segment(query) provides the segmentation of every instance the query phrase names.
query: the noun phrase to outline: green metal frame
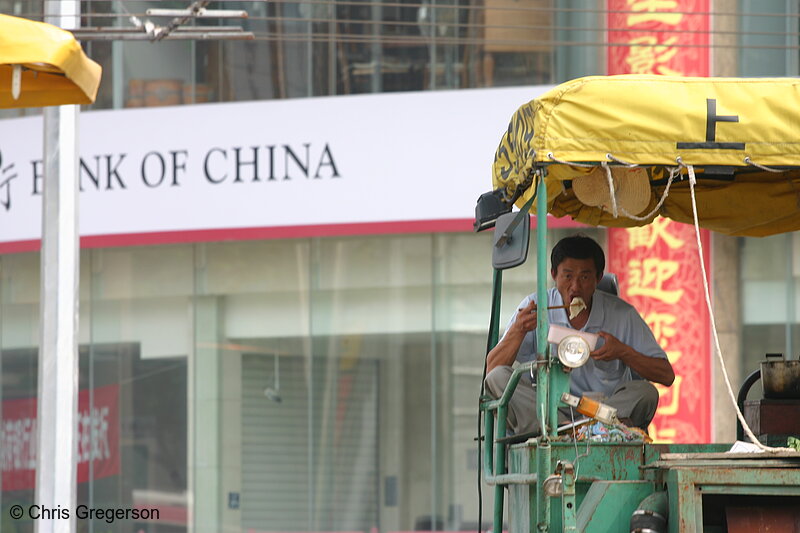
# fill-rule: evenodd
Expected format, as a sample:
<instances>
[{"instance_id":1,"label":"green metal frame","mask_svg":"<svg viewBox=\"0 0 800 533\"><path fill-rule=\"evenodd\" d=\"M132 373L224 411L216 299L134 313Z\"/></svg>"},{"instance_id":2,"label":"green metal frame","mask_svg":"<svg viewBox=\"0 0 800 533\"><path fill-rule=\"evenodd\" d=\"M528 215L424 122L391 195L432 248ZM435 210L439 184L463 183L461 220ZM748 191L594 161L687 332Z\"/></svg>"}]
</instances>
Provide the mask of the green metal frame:
<instances>
[{"instance_id":1,"label":"green metal frame","mask_svg":"<svg viewBox=\"0 0 800 533\"><path fill-rule=\"evenodd\" d=\"M568 388L568 375L564 372L551 372L551 365L561 365L551 360L547 338L549 326L548 313L537 313L537 353L535 362L520 366L514 371L502 397L496 401L485 397L481 399L481 408L486 414L484 424L486 443L483 460L484 476L487 483L495 486L494 494L495 498L493 522L494 531L503 531L504 485L513 484L536 484L536 501L535 506L539 527L547 527L550 514L550 498L545 495L542 484L544 479L553 472L549 442L557 433L557 414L561 393ZM506 474L506 445L496 440L505 438L508 403L524 371L533 373L534 367L536 372L537 392L537 405L544 407L538 417L542 426L542 433L538 447L536 472L527 474ZM536 201L537 285L537 295L545 295L547 290L547 189L544 179L545 169L540 168L535 171L536 179L536 194L522 210L526 212L532 201ZM501 294L502 272L495 269L493 281L493 297L489 347L495 347L499 337L499 314Z\"/></svg>"}]
</instances>

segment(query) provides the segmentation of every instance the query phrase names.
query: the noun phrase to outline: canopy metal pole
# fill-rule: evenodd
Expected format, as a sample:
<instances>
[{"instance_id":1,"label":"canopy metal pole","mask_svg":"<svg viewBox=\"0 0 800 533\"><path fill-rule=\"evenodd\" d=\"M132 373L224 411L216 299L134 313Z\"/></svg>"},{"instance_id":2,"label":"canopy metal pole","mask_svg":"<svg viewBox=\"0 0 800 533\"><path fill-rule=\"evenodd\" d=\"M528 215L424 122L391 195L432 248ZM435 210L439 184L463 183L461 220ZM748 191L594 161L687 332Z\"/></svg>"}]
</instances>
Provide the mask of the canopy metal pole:
<instances>
[{"instance_id":1,"label":"canopy metal pole","mask_svg":"<svg viewBox=\"0 0 800 533\"><path fill-rule=\"evenodd\" d=\"M549 318L546 309L548 300L547 289L547 214L548 210L547 199L547 190L543 171L536 175L538 181L536 206L537 234L537 295L539 306L543 311L537 314L537 391L537 413L542 429L536 453L537 482L536 487L536 522L540 531L546 531L550 518L550 499L544 492L543 483L551 472L551 450L548 437L555 434L556 421L549 418L551 413L550 404L552 400L549 388L550 380L549 346L547 340L549 325Z\"/></svg>"},{"instance_id":2,"label":"canopy metal pole","mask_svg":"<svg viewBox=\"0 0 800 533\"><path fill-rule=\"evenodd\" d=\"M58 520L58 516L44 514L34 522L37 533L75 532L77 434L78 360L77 342L79 262L78 229L78 152L77 148L79 105L70 105L44 109L44 180L42 210L41 281L41 312L38 378L38 456L35 503L47 509L70 509L70 519ZM45 21L65 29L78 28L79 0L45 0Z\"/></svg>"}]
</instances>

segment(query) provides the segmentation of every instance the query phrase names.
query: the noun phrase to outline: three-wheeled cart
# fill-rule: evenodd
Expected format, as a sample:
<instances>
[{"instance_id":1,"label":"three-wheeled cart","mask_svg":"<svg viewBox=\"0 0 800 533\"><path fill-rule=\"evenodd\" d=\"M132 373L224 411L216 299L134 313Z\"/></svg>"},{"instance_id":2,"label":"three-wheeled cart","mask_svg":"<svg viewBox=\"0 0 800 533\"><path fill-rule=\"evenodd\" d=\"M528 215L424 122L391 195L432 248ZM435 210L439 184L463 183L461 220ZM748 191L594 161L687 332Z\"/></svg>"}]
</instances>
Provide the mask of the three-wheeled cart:
<instances>
[{"instance_id":1,"label":"three-wheeled cart","mask_svg":"<svg viewBox=\"0 0 800 533\"><path fill-rule=\"evenodd\" d=\"M494 299L488 347L498 343L502 270L522 263L527 255L529 212L536 215L536 248L546 250L547 213L592 225L627 227L650 224L658 215L732 236L763 236L800 230L800 79L673 78L656 76L585 77L560 85L518 109L503 136L493 165L493 191L482 196L476 209L476 230L494 226ZM502 398L481 397L486 447L482 458L484 481L494 487L494 532L503 531L506 508L510 533L573 532L667 532L800 531L800 454L782 445L774 448L756 440L740 413L739 420L761 453L730 453L731 444L655 444L643 442L573 442L558 437L557 412L569 387L569 373L548 342L548 313L538 313L536 361L517 367ZM508 402L521 374L531 371L537 385L537 413L541 413L542 435L519 442L505 433ZM626 176L619 169L646 171L649 199L643 211L630 214L615 198ZM602 205L585 205L575 193L576 183L598 173L606 177L610 201ZM537 293L545 294L548 274L547 253L537 253ZM800 413L800 397L786 406ZM724 367L717 341L714 350Z\"/></svg>"}]
</instances>

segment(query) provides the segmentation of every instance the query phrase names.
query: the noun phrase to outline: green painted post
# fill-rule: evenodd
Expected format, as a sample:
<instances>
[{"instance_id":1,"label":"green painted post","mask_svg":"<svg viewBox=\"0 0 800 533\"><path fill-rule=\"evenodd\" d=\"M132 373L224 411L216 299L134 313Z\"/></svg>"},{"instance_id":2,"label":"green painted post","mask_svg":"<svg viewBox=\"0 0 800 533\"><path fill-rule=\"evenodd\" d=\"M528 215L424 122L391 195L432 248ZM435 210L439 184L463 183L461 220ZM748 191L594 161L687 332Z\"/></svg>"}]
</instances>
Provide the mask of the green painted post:
<instances>
[{"instance_id":1,"label":"green painted post","mask_svg":"<svg viewBox=\"0 0 800 533\"><path fill-rule=\"evenodd\" d=\"M548 359L549 353L547 340L549 324L547 305L547 192L543 174L539 174L538 178L537 197L537 298L539 303L537 307L544 311L537 313L537 358L540 362L537 368L537 414L543 427L548 428L549 424L549 396L548 392L549 384L549 363ZM541 436L546 437L547 428ZM546 407L543 414L542 407ZM555 435L552 430L550 434Z\"/></svg>"},{"instance_id":2,"label":"green painted post","mask_svg":"<svg viewBox=\"0 0 800 533\"><path fill-rule=\"evenodd\" d=\"M485 477L494 476L494 462L493 458L494 446L494 433L495 417L493 412L488 408L484 410L484 431L485 445L483 448L483 469Z\"/></svg>"},{"instance_id":3,"label":"green painted post","mask_svg":"<svg viewBox=\"0 0 800 533\"><path fill-rule=\"evenodd\" d=\"M565 461L560 463L562 467L562 513L562 525L563 533L578 533L577 524L577 515L574 465L569 462Z\"/></svg>"},{"instance_id":4,"label":"green painted post","mask_svg":"<svg viewBox=\"0 0 800 533\"><path fill-rule=\"evenodd\" d=\"M493 529L493 533L501 533L503 530L503 518L505 489L503 485L499 484L495 486L494 494L495 498L494 506ZM494 472L498 474L504 474L506 469L506 460L505 445L499 443L494 445L495 451L495 455L494 459L495 467ZM502 440L506 435L507 405L501 404L497 410L497 425L496 430L497 438Z\"/></svg>"},{"instance_id":5,"label":"green painted post","mask_svg":"<svg viewBox=\"0 0 800 533\"><path fill-rule=\"evenodd\" d=\"M558 407L561 405L560 400L563 393L569 391L569 383L570 375L559 361L554 361L549 374L550 382L549 390L550 396L549 411L549 418L552 422L552 427L549 435L556 435L558 426Z\"/></svg>"},{"instance_id":6,"label":"green painted post","mask_svg":"<svg viewBox=\"0 0 800 533\"><path fill-rule=\"evenodd\" d=\"M543 170L537 174L538 181L536 194L537 236L537 293L538 307L545 312L537 313L537 375L537 416L543 429L537 449L536 521L538 530L543 533L549 530L550 502L543 489L543 483L550 473L551 451L548 438L549 393L549 370L547 333L549 328L546 285L547 276L547 192Z\"/></svg>"},{"instance_id":7,"label":"green painted post","mask_svg":"<svg viewBox=\"0 0 800 533\"><path fill-rule=\"evenodd\" d=\"M502 270L494 269L493 278L493 286L492 290L493 298L491 312L491 319L489 341L489 351L497 345L499 338L500 309L501 303L502 281Z\"/></svg>"},{"instance_id":8,"label":"green painted post","mask_svg":"<svg viewBox=\"0 0 800 533\"><path fill-rule=\"evenodd\" d=\"M493 299L489 340L491 349L499 342L499 324L501 301L502 271L495 268L493 278ZM503 515L505 490L504 486L498 484L494 488L494 501L493 533L499 533L503 531ZM498 443L495 447L495 459L493 473L500 474L505 473L506 465L506 459L505 446ZM499 421L497 429L497 438L505 437L506 433L507 405L498 406L496 421ZM493 445L494 441L487 438L486 445L490 449ZM490 412L485 412L487 419L491 417ZM487 430L487 437L490 435Z\"/></svg>"},{"instance_id":9,"label":"green painted post","mask_svg":"<svg viewBox=\"0 0 800 533\"><path fill-rule=\"evenodd\" d=\"M536 520L538 532L544 533L549 531L550 513L550 497L544 493L543 483L552 472L551 463L551 446L543 437L536 449L537 476L536 493L537 500L536 507Z\"/></svg>"}]
</instances>

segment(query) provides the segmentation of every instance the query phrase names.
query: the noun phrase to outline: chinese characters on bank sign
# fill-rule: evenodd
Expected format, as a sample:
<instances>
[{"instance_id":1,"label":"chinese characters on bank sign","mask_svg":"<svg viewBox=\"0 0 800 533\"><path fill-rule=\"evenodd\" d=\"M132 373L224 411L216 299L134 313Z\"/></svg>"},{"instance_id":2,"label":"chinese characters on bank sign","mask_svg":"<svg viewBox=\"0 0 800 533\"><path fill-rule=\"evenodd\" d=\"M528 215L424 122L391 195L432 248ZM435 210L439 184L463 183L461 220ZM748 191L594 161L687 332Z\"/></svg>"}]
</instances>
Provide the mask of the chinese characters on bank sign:
<instances>
[{"instance_id":1,"label":"chinese characters on bank sign","mask_svg":"<svg viewBox=\"0 0 800 533\"><path fill-rule=\"evenodd\" d=\"M109 385L92 390L81 390L78 397L77 444L77 481L81 482L117 475L120 469L119 432L119 385ZM34 488L37 462L37 398L25 398L2 401L3 420L0 424L0 470L2 474L2 491L30 490Z\"/></svg>"},{"instance_id":2,"label":"chinese characters on bank sign","mask_svg":"<svg viewBox=\"0 0 800 533\"><path fill-rule=\"evenodd\" d=\"M609 230L609 271L619 275L621 296L637 308L668 355L676 374L675 382L668 388L659 386L660 403L649 433L658 442L698 443L711 441L711 375L710 320L705 305L703 284L700 275L697 246L693 227L658 217L652 224L639 228ZM608 0L608 74L651 74L685 76L709 76L709 0ZM709 265L710 236L708 230L701 230L701 239L705 253L704 260Z\"/></svg>"}]
</instances>

